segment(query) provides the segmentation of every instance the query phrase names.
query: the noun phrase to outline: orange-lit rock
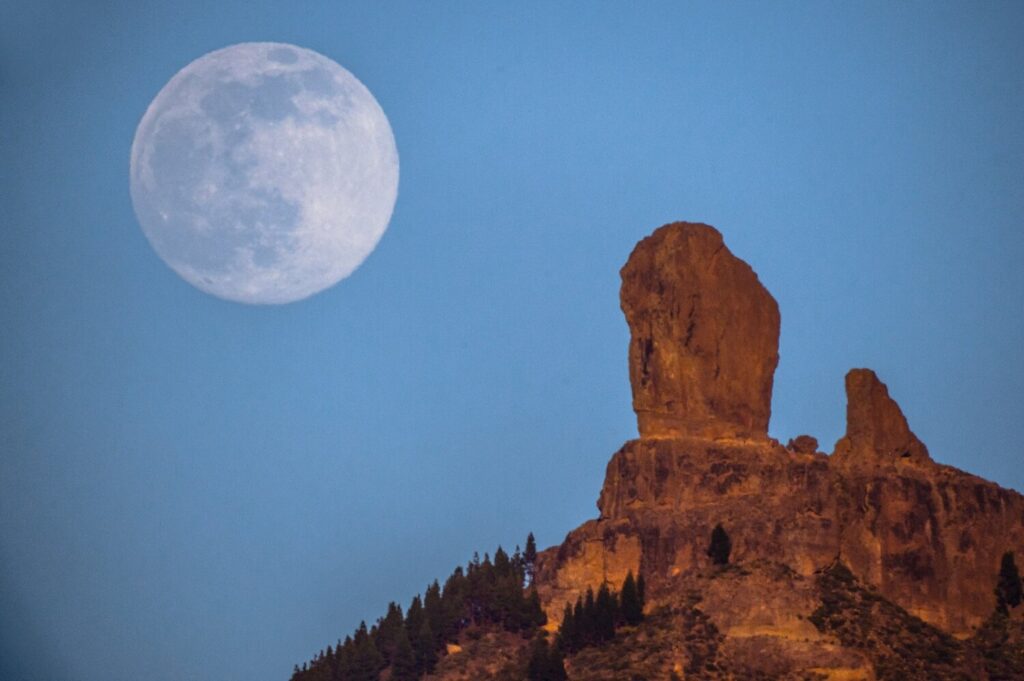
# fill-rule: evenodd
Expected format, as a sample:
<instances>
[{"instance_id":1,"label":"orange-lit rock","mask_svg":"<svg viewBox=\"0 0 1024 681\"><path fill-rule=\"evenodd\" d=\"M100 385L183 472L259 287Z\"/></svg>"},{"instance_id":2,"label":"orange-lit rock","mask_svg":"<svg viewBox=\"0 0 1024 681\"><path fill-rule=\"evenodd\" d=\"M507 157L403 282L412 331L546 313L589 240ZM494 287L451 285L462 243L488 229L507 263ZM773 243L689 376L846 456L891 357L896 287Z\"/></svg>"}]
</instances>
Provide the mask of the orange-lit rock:
<instances>
[{"instance_id":1,"label":"orange-lit rock","mask_svg":"<svg viewBox=\"0 0 1024 681\"><path fill-rule=\"evenodd\" d=\"M835 444L835 463L848 467L883 467L891 465L898 461L922 464L932 461L926 447L911 431L901 409L889 395L887 387L878 378L874 372L868 369L854 369L848 372L845 380L847 397L847 434Z\"/></svg>"},{"instance_id":2,"label":"orange-lit rock","mask_svg":"<svg viewBox=\"0 0 1024 681\"><path fill-rule=\"evenodd\" d=\"M778 310L750 267L730 254L715 229L678 222L641 241L623 269L622 306L631 330L630 373L641 438L625 444L610 460L598 502L600 516L568 534L563 544L540 554L537 582L550 617L557 622L565 603L606 581L617 589L629 569L643 573L655 602L676 599L681 587L712 567L706 553L712 528L720 522L733 540L731 562L741 565L769 561L793 572L795 585L840 560L855 576L904 609L948 632L965 635L992 612L994 587L1002 553L1011 550L1024 557L1024 496L951 467L935 464L883 384L871 370L855 369L846 376L848 430L831 456L818 452L815 438L799 436L785 448L767 437L772 375L777 362ZM765 608L765 594L739 586L707 601L705 610L722 629L798 638L808 633L801 621L810 600L776 594Z\"/></svg>"},{"instance_id":3,"label":"orange-lit rock","mask_svg":"<svg viewBox=\"0 0 1024 681\"><path fill-rule=\"evenodd\" d=\"M629 368L640 435L644 438L701 435L711 437L766 438L774 371L778 362L779 311L776 302L760 282L751 267L731 253L716 230L708 225L681 222L665 225L638 244L621 271L622 283L620 299L632 337L629 349Z\"/></svg>"}]
</instances>

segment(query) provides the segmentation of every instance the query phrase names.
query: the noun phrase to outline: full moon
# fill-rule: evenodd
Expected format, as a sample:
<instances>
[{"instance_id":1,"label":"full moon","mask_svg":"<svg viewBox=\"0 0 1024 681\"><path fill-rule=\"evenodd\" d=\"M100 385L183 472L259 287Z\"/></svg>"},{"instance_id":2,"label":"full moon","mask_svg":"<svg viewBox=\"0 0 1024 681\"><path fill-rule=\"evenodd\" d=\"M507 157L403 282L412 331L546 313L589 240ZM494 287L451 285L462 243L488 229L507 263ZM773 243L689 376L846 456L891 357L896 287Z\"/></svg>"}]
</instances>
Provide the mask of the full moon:
<instances>
[{"instance_id":1,"label":"full moon","mask_svg":"<svg viewBox=\"0 0 1024 681\"><path fill-rule=\"evenodd\" d=\"M386 116L368 89L341 65L311 50L280 43L243 43L211 52L187 65L166 84L147 109L137 129L131 150L130 191L135 212L143 231L158 255L180 276L203 291L228 300L256 304L278 304L299 300L326 289L352 273L374 249L389 223L397 194L398 159L394 138Z\"/></svg>"}]
</instances>

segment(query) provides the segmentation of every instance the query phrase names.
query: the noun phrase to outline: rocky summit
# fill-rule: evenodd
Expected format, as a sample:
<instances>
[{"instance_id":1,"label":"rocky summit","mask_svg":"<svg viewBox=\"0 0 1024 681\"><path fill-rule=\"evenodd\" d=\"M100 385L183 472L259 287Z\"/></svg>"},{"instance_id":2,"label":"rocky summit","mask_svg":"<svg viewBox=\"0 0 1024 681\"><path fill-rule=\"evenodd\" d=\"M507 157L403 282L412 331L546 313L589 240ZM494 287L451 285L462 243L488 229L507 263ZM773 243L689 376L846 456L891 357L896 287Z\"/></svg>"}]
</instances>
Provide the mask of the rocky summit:
<instances>
[{"instance_id":1,"label":"rocky summit","mask_svg":"<svg viewBox=\"0 0 1024 681\"><path fill-rule=\"evenodd\" d=\"M780 325L779 308L750 266L731 253L714 227L676 222L662 227L638 244L622 270L621 306L630 330L629 369L639 434L611 457L597 503L599 516L570 532L561 544L538 553L531 534L523 552L486 554L413 600L405 614L392 602L386 616L296 668L291 681L477 681L678 681L682 679L810 679L841 681L1024 680L1024 588L1014 556L1024 559L1024 496L933 460L884 384L872 370L860 368L846 374L846 432L827 455L811 435L795 435L785 446L767 435Z\"/></svg>"},{"instance_id":2,"label":"rocky summit","mask_svg":"<svg viewBox=\"0 0 1024 681\"><path fill-rule=\"evenodd\" d=\"M642 438L667 438L690 436L767 439L773 378L778 361L779 313L777 304L750 267L731 253L716 230L703 224L677 223L662 227L639 243L622 270L621 306L630 329L629 368L639 431Z\"/></svg>"},{"instance_id":3,"label":"rocky summit","mask_svg":"<svg viewBox=\"0 0 1024 681\"><path fill-rule=\"evenodd\" d=\"M685 613L697 606L717 632L716 661L694 672L684 630L668 637L658 677L716 677L877 678L880 658L870 650L872 616L864 619L863 641L846 641L812 616L822 608L822 577L839 568L866 595L892 605L892 612L957 641L976 636L992 616L1001 558L1008 551L1024 557L1024 496L931 459L882 381L869 369L853 369L846 375L847 429L831 456L817 450L817 440L803 434L784 446L767 435L780 320L777 304L748 265L730 253L718 231L703 224L675 223L661 227L637 245L622 271L621 305L631 332L629 367L640 438L626 443L611 459L598 501L599 517L570 532L563 543L540 554L537 582L552 627L561 619L564 605L605 584L620 584L629 572L645 576L649 591L648 609ZM732 541L728 566L715 565L708 551L710 535L720 524ZM963 653L949 673L989 679L979 658ZM1024 659L1014 674L1024 678Z\"/></svg>"}]
</instances>

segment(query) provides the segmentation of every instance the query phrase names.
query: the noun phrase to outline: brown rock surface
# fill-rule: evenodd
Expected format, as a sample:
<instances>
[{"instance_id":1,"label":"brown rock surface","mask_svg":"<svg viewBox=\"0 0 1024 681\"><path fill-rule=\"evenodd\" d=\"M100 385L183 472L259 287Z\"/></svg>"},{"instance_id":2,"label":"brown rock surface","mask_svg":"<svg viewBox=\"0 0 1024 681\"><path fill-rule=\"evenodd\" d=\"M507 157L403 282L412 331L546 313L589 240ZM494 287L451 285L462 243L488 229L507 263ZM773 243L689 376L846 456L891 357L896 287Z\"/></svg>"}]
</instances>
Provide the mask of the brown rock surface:
<instances>
[{"instance_id":1,"label":"brown rock surface","mask_svg":"<svg viewBox=\"0 0 1024 681\"><path fill-rule=\"evenodd\" d=\"M854 369L849 371L845 380L847 397L847 431L845 436L837 442L834 455L836 463L848 466L880 466L891 465L898 460L918 464L929 463L931 459L925 446L910 430L907 421L898 405L889 395L886 385L880 381L875 373L868 369Z\"/></svg>"},{"instance_id":2,"label":"brown rock surface","mask_svg":"<svg viewBox=\"0 0 1024 681\"><path fill-rule=\"evenodd\" d=\"M1005 550L1024 555L1024 496L932 460L885 386L871 370L855 369L846 376L848 430L830 457L817 451L815 438L799 436L786 449L767 437L772 376L777 360L778 311L750 267L730 254L715 229L680 222L661 228L637 246L622 272L622 306L631 330L630 373L641 438L627 443L611 458L598 502L600 517L569 533L562 545L540 555L538 586L552 622L558 622L564 603L606 581L617 587L630 569L644 574L656 602L670 602L681 584L712 568L706 552L712 528L720 522L733 540L731 562L742 566L767 559L804 580L841 561L856 578L913 615L952 634L966 635L990 615L1000 558ZM737 634L736 612L757 611L756 635L794 636L810 613L763 607L763 594L738 588L726 599L709 598L704 610L721 629Z\"/></svg>"},{"instance_id":3,"label":"brown rock surface","mask_svg":"<svg viewBox=\"0 0 1024 681\"><path fill-rule=\"evenodd\" d=\"M800 454L811 454L817 452L819 444L816 438L808 435L800 435L794 439L790 439L786 447L787 449Z\"/></svg>"},{"instance_id":4,"label":"brown rock surface","mask_svg":"<svg viewBox=\"0 0 1024 681\"><path fill-rule=\"evenodd\" d=\"M543 554L540 575L543 600L552 605L548 615L558 619L563 603L604 580L620 585L628 569L637 569L655 586L687 573L711 568L706 552L712 528L720 522L733 540L731 561L740 564L759 559L771 559L806 577L841 559L857 577L911 613L951 633L966 634L990 614L995 603L992 595L1002 553L1011 549L1024 556L1024 496L946 465L898 463L891 470L846 468L824 454L799 454L773 444L720 444L695 438L670 440L637 440L626 444L611 460L598 504L602 516L571 532L558 550Z\"/></svg>"},{"instance_id":5,"label":"brown rock surface","mask_svg":"<svg viewBox=\"0 0 1024 681\"><path fill-rule=\"evenodd\" d=\"M622 270L621 305L632 335L629 351L629 367L640 437L647 438L695 435L716 438L766 438L774 371L778 362L779 311L776 303L748 264L732 255L715 228L700 224L679 222L663 226L637 245Z\"/></svg>"},{"instance_id":6,"label":"brown rock surface","mask_svg":"<svg viewBox=\"0 0 1024 681\"><path fill-rule=\"evenodd\" d=\"M638 245L622 272L622 304L632 335L628 359L640 434L612 456L597 504L600 512L536 558L534 581L552 631L557 629L565 605L606 583L617 590L631 571L646 582L646 616L640 624L621 626L612 640L573 651L565 661L571 681L620 681L624 679L745 679L814 680L989 681L1024 678L1024 604L996 615L994 589L1004 551L1024 557L1024 496L954 468L935 463L878 377L868 369L854 369L846 375L847 429L831 456L819 452L816 438L801 434L784 447L767 435L779 324L778 307L747 265L730 254L714 228L680 222L662 227ZM448 647L428 681L521 681L528 669L529 641L493 622L468 626ZM727 565L713 564L708 552L712 530L721 524L732 546Z\"/></svg>"}]
</instances>

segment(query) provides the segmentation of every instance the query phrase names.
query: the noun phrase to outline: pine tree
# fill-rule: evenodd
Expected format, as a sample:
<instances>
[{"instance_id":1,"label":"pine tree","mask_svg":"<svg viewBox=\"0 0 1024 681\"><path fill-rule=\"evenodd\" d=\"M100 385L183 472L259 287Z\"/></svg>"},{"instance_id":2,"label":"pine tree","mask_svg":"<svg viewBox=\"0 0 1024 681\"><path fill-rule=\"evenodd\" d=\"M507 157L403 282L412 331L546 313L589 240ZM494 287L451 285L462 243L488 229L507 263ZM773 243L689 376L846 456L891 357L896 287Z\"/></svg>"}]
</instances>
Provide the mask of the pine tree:
<instances>
[{"instance_id":1,"label":"pine tree","mask_svg":"<svg viewBox=\"0 0 1024 681\"><path fill-rule=\"evenodd\" d=\"M525 630L542 627L547 624L547 617L543 609L539 595L536 588L531 588L525 602L527 616Z\"/></svg>"},{"instance_id":2,"label":"pine tree","mask_svg":"<svg viewBox=\"0 0 1024 681\"><path fill-rule=\"evenodd\" d=\"M566 650L571 652L576 650L575 642L576 634L576 629L572 604L566 603L563 613L563 616L559 631L558 640L559 644Z\"/></svg>"},{"instance_id":3,"label":"pine tree","mask_svg":"<svg viewBox=\"0 0 1024 681\"><path fill-rule=\"evenodd\" d=\"M732 546L730 538L720 523L712 530L711 539L707 554L712 560L714 565L724 565L728 564Z\"/></svg>"},{"instance_id":4,"label":"pine tree","mask_svg":"<svg viewBox=\"0 0 1024 681\"><path fill-rule=\"evenodd\" d=\"M634 579L632 571L629 571L622 587L620 594L620 611L622 620L626 625L634 626L640 623L643 617L643 606L637 585Z\"/></svg>"},{"instance_id":5,"label":"pine tree","mask_svg":"<svg viewBox=\"0 0 1024 681\"><path fill-rule=\"evenodd\" d=\"M405 628L410 641L415 641L418 636L423 623L425 619L422 604L420 596L416 595L413 599L406 614L405 621Z\"/></svg>"},{"instance_id":6,"label":"pine tree","mask_svg":"<svg viewBox=\"0 0 1024 681\"><path fill-rule=\"evenodd\" d=\"M528 662L527 671L527 677L528 681L548 681L548 674L550 662L550 653L548 644L546 640L543 636L537 636L531 648L531 654Z\"/></svg>"},{"instance_id":7,"label":"pine tree","mask_svg":"<svg viewBox=\"0 0 1024 681\"><path fill-rule=\"evenodd\" d=\"M415 654L404 627L397 632L394 653L391 660L391 681L417 681L419 674Z\"/></svg>"},{"instance_id":8,"label":"pine tree","mask_svg":"<svg viewBox=\"0 0 1024 681\"><path fill-rule=\"evenodd\" d=\"M527 536L526 546L523 555L523 559L525 566L527 579L532 584L534 580L537 555L537 550L534 536L531 531Z\"/></svg>"},{"instance_id":9,"label":"pine tree","mask_svg":"<svg viewBox=\"0 0 1024 681\"><path fill-rule=\"evenodd\" d=\"M597 619L594 595L592 589L588 587L583 603L582 631L581 646L586 646L597 642Z\"/></svg>"},{"instance_id":10,"label":"pine tree","mask_svg":"<svg viewBox=\"0 0 1024 681\"><path fill-rule=\"evenodd\" d=\"M440 632L441 640L451 640L455 638L459 630L465 627L468 622L466 614L466 596L468 581L461 567L457 567L450 577L446 580L442 593L441 603L443 615L443 631Z\"/></svg>"},{"instance_id":11,"label":"pine tree","mask_svg":"<svg viewBox=\"0 0 1024 681\"><path fill-rule=\"evenodd\" d=\"M615 633L615 625L618 613L617 599L611 592L606 584L602 584L595 601L595 628L596 638L599 643L611 640Z\"/></svg>"},{"instance_id":12,"label":"pine tree","mask_svg":"<svg viewBox=\"0 0 1024 681\"><path fill-rule=\"evenodd\" d=\"M1024 599L1024 589L1018 569L1016 565L1013 552L1006 552L1002 557L1000 570L995 591L997 599L997 609L1000 613L1008 614L1009 608L1013 608L1021 604Z\"/></svg>"},{"instance_id":13,"label":"pine tree","mask_svg":"<svg viewBox=\"0 0 1024 681\"><path fill-rule=\"evenodd\" d=\"M587 645L588 633L588 624L586 620L586 615L584 611L584 603L582 597L578 597L573 609L573 618L574 628L572 644L569 651L576 651Z\"/></svg>"},{"instance_id":14,"label":"pine tree","mask_svg":"<svg viewBox=\"0 0 1024 681\"><path fill-rule=\"evenodd\" d=\"M349 678L353 681L378 681L380 672L385 666L384 658L380 654L375 645L373 639L368 632L365 623L362 622L354 639L354 653L351 665Z\"/></svg>"},{"instance_id":15,"label":"pine tree","mask_svg":"<svg viewBox=\"0 0 1024 681\"><path fill-rule=\"evenodd\" d=\"M531 653L527 668L527 681L567 681L568 677L564 665L564 654L557 643L550 645L543 636L538 636L531 647Z\"/></svg>"},{"instance_id":16,"label":"pine tree","mask_svg":"<svg viewBox=\"0 0 1024 681\"><path fill-rule=\"evenodd\" d=\"M433 647L436 649L440 647L446 627L446 618L442 601L440 586L437 580L436 579L427 589L424 595L423 607L425 620L429 623L431 632L433 636Z\"/></svg>"},{"instance_id":17,"label":"pine tree","mask_svg":"<svg viewBox=\"0 0 1024 681\"><path fill-rule=\"evenodd\" d=\"M352 669L355 658L355 643L351 636L346 636L345 641L336 652L336 665L333 674L334 679L346 681L351 678Z\"/></svg>"},{"instance_id":18,"label":"pine tree","mask_svg":"<svg viewBox=\"0 0 1024 681\"><path fill-rule=\"evenodd\" d=\"M394 652L399 630L404 629L404 618L400 606L391 601L388 606L387 615L378 621L375 643L378 649L385 659L390 659Z\"/></svg>"},{"instance_id":19,"label":"pine tree","mask_svg":"<svg viewBox=\"0 0 1024 681\"><path fill-rule=\"evenodd\" d=\"M424 618L422 625L415 640L414 649L417 670L422 674L432 672L437 661L437 649L435 643L435 639L428 620Z\"/></svg>"},{"instance_id":20,"label":"pine tree","mask_svg":"<svg viewBox=\"0 0 1024 681\"><path fill-rule=\"evenodd\" d=\"M518 631L529 628L529 615L521 581L513 571L511 563L503 549L499 547L495 554L492 579L493 585L493 598L489 609L494 620L502 624L505 629L511 631Z\"/></svg>"},{"instance_id":21,"label":"pine tree","mask_svg":"<svg viewBox=\"0 0 1024 681\"><path fill-rule=\"evenodd\" d=\"M513 568L525 576L525 567L521 547L517 544L514 552L511 557L511 561Z\"/></svg>"},{"instance_id":22,"label":"pine tree","mask_svg":"<svg viewBox=\"0 0 1024 681\"><path fill-rule=\"evenodd\" d=\"M562 650L556 643L549 647L546 668L546 672L545 681L567 681L568 679L564 664L564 656Z\"/></svg>"},{"instance_id":23,"label":"pine tree","mask_svg":"<svg viewBox=\"0 0 1024 681\"><path fill-rule=\"evenodd\" d=\"M499 545L495 553L494 560L494 566L497 577L501 578L510 574L511 566L510 560L507 554L500 545Z\"/></svg>"}]
</instances>

